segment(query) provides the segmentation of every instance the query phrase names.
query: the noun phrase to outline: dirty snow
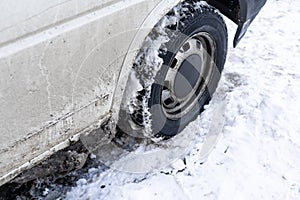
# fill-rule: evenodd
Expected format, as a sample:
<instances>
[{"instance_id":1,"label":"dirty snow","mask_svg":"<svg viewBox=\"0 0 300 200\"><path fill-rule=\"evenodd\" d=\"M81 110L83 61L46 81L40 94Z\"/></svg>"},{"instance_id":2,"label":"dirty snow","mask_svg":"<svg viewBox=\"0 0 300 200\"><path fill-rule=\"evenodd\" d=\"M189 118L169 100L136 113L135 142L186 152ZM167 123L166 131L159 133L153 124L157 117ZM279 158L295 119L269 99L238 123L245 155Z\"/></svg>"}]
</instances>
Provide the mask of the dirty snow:
<instances>
[{"instance_id":1,"label":"dirty snow","mask_svg":"<svg viewBox=\"0 0 300 200\"><path fill-rule=\"evenodd\" d=\"M145 174L133 174L109 169L93 177L89 180L82 179L78 181L76 186L67 194L67 199L201 199L300 199L300 70L298 64L300 57L300 28L299 24L300 12L300 0L287 0L283 1L269 0L258 17L251 26L247 34L236 49L229 48L227 60L221 81L212 101L203 114L185 130L199 135L198 139L190 147L185 155L159 171ZM213 122L211 118L215 115L221 115L225 117L225 122L218 142L214 149L205 162L199 159L199 151L203 143L202 133L206 133ZM232 42L236 25L226 20L229 30L230 42ZM221 103L226 105L218 114L214 112Z\"/></svg>"}]
</instances>

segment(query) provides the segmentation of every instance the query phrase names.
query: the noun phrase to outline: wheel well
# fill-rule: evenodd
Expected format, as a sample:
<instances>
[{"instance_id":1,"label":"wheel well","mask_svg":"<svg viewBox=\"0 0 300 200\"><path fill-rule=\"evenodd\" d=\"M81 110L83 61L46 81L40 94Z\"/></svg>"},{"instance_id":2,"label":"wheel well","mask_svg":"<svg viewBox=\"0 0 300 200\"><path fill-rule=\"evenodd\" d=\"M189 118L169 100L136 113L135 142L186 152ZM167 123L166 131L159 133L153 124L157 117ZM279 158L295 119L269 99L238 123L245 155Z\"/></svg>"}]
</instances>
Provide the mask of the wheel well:
<instances>
[{"instance_id":1,"label":"wheel well","mask_svg":"<svg viewBox=\"0 0 300 200\"><path fill-rule=\"evenodd\" d=\"M207 3L213 6L219 10L220 10L222 14L223 14L233 21L233 22L238 23L240 16L240 7L239 0L205 0Z\"/></svg>"}]
</instances>

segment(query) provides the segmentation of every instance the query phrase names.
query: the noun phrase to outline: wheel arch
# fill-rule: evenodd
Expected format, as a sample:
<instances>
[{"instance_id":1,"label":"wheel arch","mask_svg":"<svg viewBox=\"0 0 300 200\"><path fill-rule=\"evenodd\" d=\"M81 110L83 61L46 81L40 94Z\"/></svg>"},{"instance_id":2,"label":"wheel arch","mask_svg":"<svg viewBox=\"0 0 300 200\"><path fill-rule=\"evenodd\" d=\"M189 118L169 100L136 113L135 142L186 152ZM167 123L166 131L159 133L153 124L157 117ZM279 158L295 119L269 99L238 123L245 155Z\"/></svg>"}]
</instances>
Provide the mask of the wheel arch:
<instances>
[{"instance_id":1,"label":"wheel arch","mask_svg":"<svg viewBox=\"0 0 300 200\"><path fill-rule=\"evenodd\" d=\"M164 16L173 8L183 0L161 0L151 11L139 28L134 37L131 43L125 56L122 64L122 68L119 74L118 81L114 93L113 102L111 106L111 113L113 113L112 118L115 124L118 120L120 108L122 104L124 95L128 95L124 91L128 91L127 84L128 79L134 62L136 57L141 49L145 39L152 30L159 20Z\"/></svg>"}]
</instances>

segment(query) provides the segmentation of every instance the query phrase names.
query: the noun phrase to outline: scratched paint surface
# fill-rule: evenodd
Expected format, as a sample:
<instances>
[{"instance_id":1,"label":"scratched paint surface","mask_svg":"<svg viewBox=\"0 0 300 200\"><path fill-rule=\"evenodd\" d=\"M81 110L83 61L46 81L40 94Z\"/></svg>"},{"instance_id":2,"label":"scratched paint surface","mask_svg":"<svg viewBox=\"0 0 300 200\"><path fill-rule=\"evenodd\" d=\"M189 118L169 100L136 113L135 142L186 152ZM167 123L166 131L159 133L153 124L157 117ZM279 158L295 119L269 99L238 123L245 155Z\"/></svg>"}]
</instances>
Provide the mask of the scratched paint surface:
<instances>
[{"instance_id":1,"label":"scratched paint surface","mask_svg":"<svg viewBox=\"0 0 300 200\"><path fill-rule=\"evenodd\" d=\"M31 159L63 141L80 130L90 125L109 112L114 90L124 58L130 44L143 20L158 0L153 2L132 0L124 1L109 0L103 1L89 1L79 5L77 1L52 1L45 5L38 3L34 6L29 4L27 10L21 13L17 12L22 3L13 0L16 5L15 14L12 9L14 3L0 4L6 7L6 12L1 13L3 19L12 17L10 23L7 21L0 26L0 78L0 150L1 154L0 161L1 168L0 177L6 171ZM134 15L141 16L133 20L117 21L118 18L127 19ZM78 113L65 121L57 122L74 112ZM55 23L60 20L68 18L68 14L73 16L62 23ZM85 12L89 7L94 9L82 15L77 14L81 12ZM104 103L94 103L103 98L107 98ZM41 29L41 24L50 25L45 29ZM72 4L72 8L65 9L68 4ZM32 4L38 2L31 0ZM46 128L55 125L50 129Z\"/></svg>"}]
</instances>

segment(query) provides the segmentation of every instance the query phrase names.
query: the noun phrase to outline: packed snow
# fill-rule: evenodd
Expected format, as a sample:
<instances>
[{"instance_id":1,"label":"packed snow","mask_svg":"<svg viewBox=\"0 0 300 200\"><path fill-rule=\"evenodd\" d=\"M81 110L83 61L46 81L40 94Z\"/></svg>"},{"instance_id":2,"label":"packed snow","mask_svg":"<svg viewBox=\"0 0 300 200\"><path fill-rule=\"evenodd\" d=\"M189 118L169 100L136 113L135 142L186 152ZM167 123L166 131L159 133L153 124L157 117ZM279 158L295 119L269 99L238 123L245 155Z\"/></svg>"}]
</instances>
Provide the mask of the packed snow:
<instances>
[{"instance_id":1,"label":"packed snow","mask_svg":"<svg viewBox=\"0 0 300 200\"><path fill-rule=\"evenodd\" d=\"M227 60L219 86L212 100L203 113L181 133L192 133L198 136L196 140L187 147L185 152L168 166L164 166L160 170L149 173L131 173L112 169L108 169L100 173L92 173L98 169L91 169L91 179L81 179L77 182L77 186L67 193L67 199L173 199L231 199L300 199L300 70L297 64L300 59L300 0L268 0L266 5L251 26L243 39L236 49L229 47ZM215 115L224 117L224 123L220 130L219 141L204 162L199 156L203 143L204 133L208 133L214 122ZM229 34L229 42L232 42L236 27L233 23L227 20Z\"/></svg>"}]
</instances>

